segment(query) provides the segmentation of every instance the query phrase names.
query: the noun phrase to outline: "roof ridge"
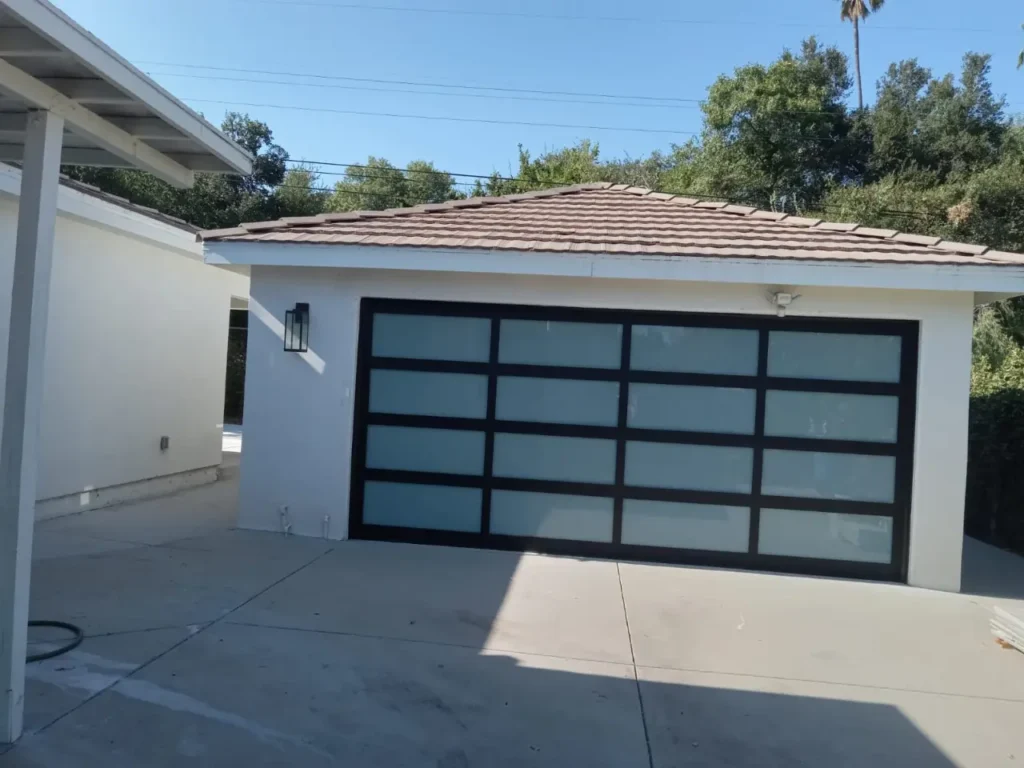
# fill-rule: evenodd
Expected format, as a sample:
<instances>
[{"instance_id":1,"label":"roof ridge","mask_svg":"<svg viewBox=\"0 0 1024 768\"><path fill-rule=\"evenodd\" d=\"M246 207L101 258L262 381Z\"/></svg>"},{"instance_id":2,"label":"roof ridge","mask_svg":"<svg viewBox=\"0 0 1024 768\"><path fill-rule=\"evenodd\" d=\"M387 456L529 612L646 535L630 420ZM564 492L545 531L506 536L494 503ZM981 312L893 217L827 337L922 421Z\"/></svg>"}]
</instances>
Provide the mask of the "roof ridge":
<instances>
[{"instance_id":1,"label":"roof ridge","mask_svg":"<svg viewBox=\"0 0 1024 768\"><path fill-rule=\"evenodd\" d=\"M966 256L982 256L990 252L999 253L987 246L953 241L938 237L902 232L898 230L870 227L853 222L836 222L773 211L724 201L702 200L682 194L659 192L643 187L605 182L591 182L499 196L475 197L380 211L371 210L321 214L308 217L287 217L274 221L243 223L237 227L199 232L196 239L202 241L296 227L384 218L395 218L427 213L443 213L469 208L482 208L594 191L606 192L615 196L626 195L651 198L663 204L676 205L769 222L773 225L799 228L812 231L837 233L916 246Z\"/></svg>"}]
</instances>

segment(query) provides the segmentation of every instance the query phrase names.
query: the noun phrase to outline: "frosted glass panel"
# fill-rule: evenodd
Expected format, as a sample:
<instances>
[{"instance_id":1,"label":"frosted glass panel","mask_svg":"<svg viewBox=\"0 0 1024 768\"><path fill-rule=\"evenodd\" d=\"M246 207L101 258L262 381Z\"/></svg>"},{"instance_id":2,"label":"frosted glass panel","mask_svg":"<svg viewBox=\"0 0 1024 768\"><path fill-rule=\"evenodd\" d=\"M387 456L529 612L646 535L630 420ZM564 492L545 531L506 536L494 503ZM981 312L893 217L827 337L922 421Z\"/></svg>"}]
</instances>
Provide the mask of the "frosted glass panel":
<instances>
[{"instance_id":1,"label":"frosted glass panel","mask_svg":"<svg viewBox=\"0 0 1024 768\"><path fill-rule=\"evenodd\" d=\"M758 551L762 554L782 555L837 560L890 563L892 556L892 519L887 517L762 508L760 516Z\"/></svg>"},{"instance_id":2,"label":"frosted glass panel","mask_svg":"<svg viewBox=\"0 0 1024 768\"><path fill-rule=\"evenodd\" d=\"M604 542L612 542L614 504L613 499L566 495L496 490L492 492L491 511L491 533L507 535Z\"/></svg>"},{"instance_id":3,"label":"frosted glass panel","mask_svg":"<svg viewBox=\"0 0 1024 768\"><path fill-rule=\"evenodd\" d=\"M778 331L772 331L769 335L768 376L836 380L869 381L894 383L900 380L901 337L895 336Z\"/></svg>"},{"instance_id":4,"label":"frosted glass panel","mask_svg":"<svg viewBox=\"0 0 1024 768\"><path fill-rule=\"evenodd\" d=\"M769 495L882 502L891 503L894 497L895 457L777 450L764 450L762 494Z\"/></svg>"},{"instance_id":5,"label":"frosted glass panel","mask_svg":"<svg viewBox=\"0 0 1024 768\"><path fill-rule=\"evenodd\" d=\"M599 483L614 483L615 475L616 442L612 440L497 433L494 440L493 475L505 477Z\"/></svg>"},{"instance_id":6,"label":"frosted glass panel","mask_svg":"<svg viewBox=\"0 0 1024 768\"><path fill-rule=\"evenodd\" d=\"M741 493L751 493L753 451L749 448L675 444L631 441L627 443L625 474L625 485Z\"/></svg>"},{"instance_id":7,"label":"frosted glass panel","mask_svg":"<svg viewBox=\"0 0 1024 768\"><path fill-rule=\"evenodd\" d=\"M757 374L759 333L755 330L638 325L632 328L630 367L635 370L666 371L718 374L753 375Z\"/></svg>"},{"instance_id":8,"label":"frosted glass panel","mask_svg":"<svg viewBox=\"0 0 1024 768\"><path fill-rule=\"evenodd\" d=\"M485 418L487 409L487 376L481 375L376 369L371 372L369 407L370 412L474 418Z\"/></svg>"},{"instance_id":9,"label":"frosted glass panel","mask_svg":"<svg viewBox=\"0 0 1024 768\"><path fill-rule=\"evenodd\" d=\"M363 521L367 524L458 531L478 532L480 527L482 494L481 489L370 481L365 484L364 493Z\"/></svg>"},{"instance_id":10,"label":"frosted glass panel","mask_svg":"<svg viewBox=\"0 0 1024 768\"><path fill-rule=\"evenodd\" d=\"M485 436L483 432L376 425L371 425L368 430L366 465L371 468L476 475L483 475Z\"/></svg>"},{"instance_id":11,"label":"frosted glass panel","mask_svg":"<svg viewBox=\"0 0 1024 768\"><path fill-rule=\"evenodd\" d=\"M374 356L461 361L487 362L489 358L491 320L484 318L458 317L446 317L422 315L374 314L372 352Z\"/></svg>"},{"instance_id":12,"label":"frosted glass panel","mask_svg":"<svg viewBox=\"0 0 1024 768\"><path fill-rule=\"evenodd\" d=\"M519 320L501 319L499 355L499 362L510 363L601 368L619 368L621 364L622 326L614 324Z\"/></svg>"},{"instance_id":13,"label":"frosted glass panel","mask_svg":"<svg viewBox=\"0 0 1024 768\"><path fill-rule=\"evenodd\" d=\"M739 434L754 434L756 391L747 389L631 383L629 389L628 427Z\"/></svg>"},{"instance_id":14,"label":"frosted glass panel","mask_svg":"<svg viewBox=\"0 0 1024 768\"><path fill-rule=\"evenodd\" d=\"M623 506L622 543L720 551L748 552L750 508L626 499Z\"/></svg>"},{"instance_id":15,"label":"frosted glass panel","mask_svg":"<svg viewBox=\"0 0 1024 768\"><path fill-rule=\"evenodd\" d=\"M853 440L895 443L897 438L898 412L898 398L894 396L881 396L789 391L768 391L766 397L765 434L771 436L797 437L842 440Z\"/></svg>"},{"instance_id":16,"label":"frosted glass panel","mask_svg":"<svg viewBox=\"0 0 1024 768\"><path fill-rule=\"evenodd\" d=\"M496 417L503 420L610 426L617 425L619 384L615 382L513 377L500 377L498 381Z\"/></svg>"}]
</instances>

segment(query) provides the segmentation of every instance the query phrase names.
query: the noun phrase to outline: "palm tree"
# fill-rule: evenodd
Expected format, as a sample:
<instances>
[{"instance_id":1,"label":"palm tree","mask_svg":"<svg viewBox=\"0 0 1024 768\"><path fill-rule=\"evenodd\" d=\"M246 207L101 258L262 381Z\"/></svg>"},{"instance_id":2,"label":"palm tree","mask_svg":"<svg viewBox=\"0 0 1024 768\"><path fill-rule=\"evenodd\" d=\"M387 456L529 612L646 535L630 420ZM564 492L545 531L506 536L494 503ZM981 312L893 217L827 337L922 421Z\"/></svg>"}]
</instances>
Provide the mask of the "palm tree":
<instances>
[{"instance_id":1,"label":"palm tree","mask_svg":"<svg viewBox=\"0 0 1024 768\"><path fill-rule=\"evenodd\" d=\"M885 0L841 0L841 20L848 20L852 22L854 34L854 51L857 80L859 109L863 110L863 92L861 76L859 35L859 20L866 20L870 13L881 9Z\"/></svg>"}]
</instances>

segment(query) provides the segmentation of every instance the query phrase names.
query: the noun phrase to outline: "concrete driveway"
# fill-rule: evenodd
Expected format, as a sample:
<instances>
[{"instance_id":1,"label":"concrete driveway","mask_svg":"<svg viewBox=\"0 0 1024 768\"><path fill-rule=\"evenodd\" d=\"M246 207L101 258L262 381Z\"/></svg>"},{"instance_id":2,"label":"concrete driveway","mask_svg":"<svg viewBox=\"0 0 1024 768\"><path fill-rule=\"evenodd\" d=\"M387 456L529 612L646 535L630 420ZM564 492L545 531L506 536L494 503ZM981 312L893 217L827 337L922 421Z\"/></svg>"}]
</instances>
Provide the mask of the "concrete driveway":
<instances>
[{"instance_id":1,"label":"concrete driveway","mask_svg":"<svg viewBox=\"0 0 1024 768\"><path fill-rule=\"evenodd\" d=\"M357 767L696 766L928 767L1021 765L1024 761L1024 654L999 649L988 635L989 606L997 600L1024 616L1024 561L970 541L968 587L988 595L950 595L890 585L366 542L339 543L230 530L236 489L230 474L222 483L163 499L40 524L33 588L33 617L77 621L90 637L70 656L30 666L27 704L28 736L0 758L0 766L344 765Z\"/></svg>"}]
</instances>

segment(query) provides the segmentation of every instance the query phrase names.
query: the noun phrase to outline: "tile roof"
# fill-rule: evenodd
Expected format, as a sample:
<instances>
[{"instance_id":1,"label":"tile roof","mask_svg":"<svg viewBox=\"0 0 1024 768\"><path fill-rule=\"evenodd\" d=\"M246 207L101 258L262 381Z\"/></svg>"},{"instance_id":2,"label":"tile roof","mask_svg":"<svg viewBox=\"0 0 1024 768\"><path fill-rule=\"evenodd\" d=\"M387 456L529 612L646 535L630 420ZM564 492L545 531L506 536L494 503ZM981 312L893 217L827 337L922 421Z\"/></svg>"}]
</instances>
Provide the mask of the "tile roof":
<instances>
[{"instance_id":1,"label":"tile roof","mask_svg":"<svg viewBox=\"0 0 1024 768\"><path fill-rule=\"evenodd\" d=\"M1024 266L1024 256L937 238L794 216L720 202L706 202L625 185L596 183L497 197L476 198L390 210L325 214L249 224L233 228L198 233L202 241L344 245L454 249L791 259L933 264L959 264Z\"/></svg>"},{"instance_id":2,"label":"tile roof","mask_svg":"<svg viewBox=\"0 0 1024 768\"><path fill-rule=\"evenodd\" d=\"M199 229L182 219L161 212L155 209L133 203L126 199L104 191L92 185L71 179L62 175L58 178L60 185L111 204L178 228L190 233L197 233Z\"/></svg>"}]
</instances>

